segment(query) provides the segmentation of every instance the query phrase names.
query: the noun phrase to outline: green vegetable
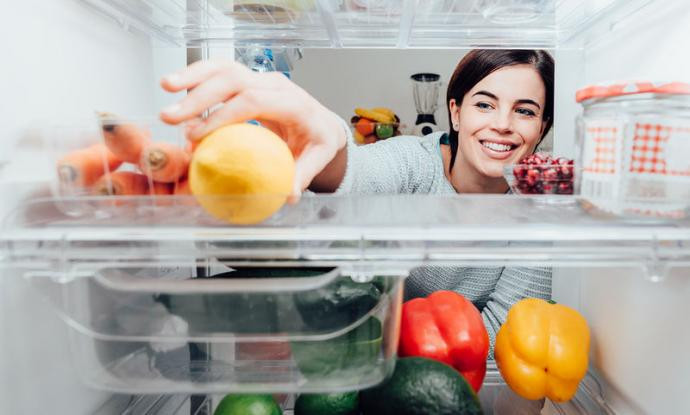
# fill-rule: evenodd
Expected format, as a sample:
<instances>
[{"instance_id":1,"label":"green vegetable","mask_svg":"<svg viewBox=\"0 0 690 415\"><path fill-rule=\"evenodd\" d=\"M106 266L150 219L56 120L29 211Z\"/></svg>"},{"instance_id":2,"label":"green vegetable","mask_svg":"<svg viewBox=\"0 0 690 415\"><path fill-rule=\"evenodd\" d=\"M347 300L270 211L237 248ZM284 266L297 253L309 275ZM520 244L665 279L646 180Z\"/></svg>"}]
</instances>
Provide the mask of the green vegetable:
<instances>
[{"instance_id":1,"label":"green vegetable","mask_svg":"<svg viewBox=\"0 0 690 415\"><path fill-rule=\"evenodd\" d=\"M389 124L385 124L377 123L375 130L375 132L376 136L380 139L386 139L392 137L394 133L394 129L393 125Z\"/></svg>"},{"instance_id":2,"label":"green vegetable","mask_svg":"<svg viewBox=\"0 0 690 415\"><path fill-rule=\"evenodd\" d=\"M381 352L382 342L382 324L377 318L371 317L356 328L342 335L332 339L317 341L297 341L291 343L291 350L298 367L304 376L311 380L316 380L320 377L328 378L349 376L354 378L359 374L368 372L375 366Z\"/></svg>"},{"instance_id":3,"label":"green vegetable","mask_svg":"<svg viewBox=\"0 0 690 415\"><path fill-rule=\"evenodd\" d=\"M359 393L356 391L353 392L324 394L306 394L300 395L295 404L294 415L355 415L358 413L359 399Z\"/></svg>"},{"instance_id":4,"label":"green vegetable","mask_svg":"<svg viewBox=\"0 0 690 415\"><path fill-rule=\"evenodd\" d=\"M346 327L361 318L374 308L380 302L381 292L378 287L383 285L379 283L357 283L346 277L340 277L331 283L319 289L302 292L295 295L294 300L297 309L305 324L312 330L330 332Z\"/></svg>"},{"instance_id":5,"label":"green vegetable","mask_svg":"<svg viewBox=\"0 0 690 415\"><path fill-rule=\"evenodd\" d=\"M214 415L281 415L282 411L271 395L263 394L248 394L244 395L236 394L225 396L221 401L214 412Z\"/></svg>"},{"instance_id":6,"label":"green vegetable","mask_svg":"<svg viewBox=\"0 0 690 415\"><path fill-rule=\"evenodd\" d=\"M446 364L425 358L415 357L405 357L398 360L392 377L379 386L360 392L360 407L364 415L456 415L460 414L473 415L482 413L478 397L464 378L456 371Z\"/></svg>"},{"instance_id":7,"label":"green vegetable","mask_svg":"<svg viewBox=\"0 0 690 415\"><path fill-rule=\"evenodd\" d=\"M299 297L303 294L309 297L311 292L293 294L289 292L274 293L270 292L256 292L254 293L204 293L182 294L164 294L157 296L157 301L161 302L171 313L181 317L188 323L190 333L214 333L223 332L246 333L274 333L280 331L292 331L299 330L303 327L297 315L287 315L288 310L286 304L292 305L293 297ZM233 271L215 275L207 278L216 280L249 279L257 279L257 285L264 284L260 279L275 278L318 277L332 270L332 268L280 268L238 267Z\"/></svg>"}]
</instances>

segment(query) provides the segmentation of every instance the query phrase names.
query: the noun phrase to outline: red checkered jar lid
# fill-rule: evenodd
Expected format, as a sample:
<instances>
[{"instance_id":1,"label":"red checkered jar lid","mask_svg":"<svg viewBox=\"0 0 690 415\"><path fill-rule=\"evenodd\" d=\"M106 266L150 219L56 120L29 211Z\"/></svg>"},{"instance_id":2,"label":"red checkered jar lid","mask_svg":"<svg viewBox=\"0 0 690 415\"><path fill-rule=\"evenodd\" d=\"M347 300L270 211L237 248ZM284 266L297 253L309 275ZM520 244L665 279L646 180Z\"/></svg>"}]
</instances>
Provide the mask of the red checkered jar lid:
<instances>
[{"instance_id":1,"label":"red checkered jar lid","mask_svg":"<svg viewBox=\"0 0 690 415\"><path fill-rule=\"evenodd\" d=\"M587 86L577 91L575 100L579 103L591 100L633 95L642 94L679 95L690 95L690 84L682 82L660 82L638 81L618 81L620 82L606 83Z\"/></svg>"}]
</instances>

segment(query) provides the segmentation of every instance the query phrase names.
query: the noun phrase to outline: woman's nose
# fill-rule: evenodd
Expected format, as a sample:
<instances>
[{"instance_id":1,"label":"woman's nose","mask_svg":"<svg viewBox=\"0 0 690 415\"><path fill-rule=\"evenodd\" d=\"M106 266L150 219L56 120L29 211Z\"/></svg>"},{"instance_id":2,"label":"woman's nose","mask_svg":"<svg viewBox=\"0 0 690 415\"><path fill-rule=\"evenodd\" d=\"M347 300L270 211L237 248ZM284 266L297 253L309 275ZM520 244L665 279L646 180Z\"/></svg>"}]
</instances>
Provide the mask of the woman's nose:
<instances>
[{"instance_id":1,"label":"woman's nose","mask_svg":"<svg viewBox=\"0 0 690 415\"><path fill-rule=\"evenodd\" d=\"M510 111L506 111L500 110L502 111L496 111L492 120L492 128L502 133L508 132L512 131L512 120Z\"/></svg>"}]
</instances>

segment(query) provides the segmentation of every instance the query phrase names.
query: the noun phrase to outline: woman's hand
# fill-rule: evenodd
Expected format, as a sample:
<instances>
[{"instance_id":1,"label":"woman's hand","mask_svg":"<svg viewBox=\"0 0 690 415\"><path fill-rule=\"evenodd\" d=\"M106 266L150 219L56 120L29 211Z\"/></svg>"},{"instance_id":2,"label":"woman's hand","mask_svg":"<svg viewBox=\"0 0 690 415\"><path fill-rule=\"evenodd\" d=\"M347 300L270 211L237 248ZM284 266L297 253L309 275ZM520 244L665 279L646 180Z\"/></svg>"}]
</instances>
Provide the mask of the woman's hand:
<instances>
[{"instance_id":1,"label":"woman's hand","mask_svg":"<svg viewBox=\"0 0 690 415\"><path fill-rule=\"evenodd\" d=\"M228 60L211 60L197 62L180 71L167 76L161 82L162 87L169 92L190 91L181 101L161 111L160 118L171 125L186 122L187 139L198 140L223 125L255 120L281 137L291 150L296 161L295 183L292 196L294 201L311 184L319 189L334 190L339 184L345 169L343 161L332 163L338 154L344 153L346 135L343 125L336 115L282 74L277 72L257 73L238 63ZM202 120L200 115L208 109L213 109L209 116ZM312 184L318 174L321 183Z\"/></svg>"}]
</instances>

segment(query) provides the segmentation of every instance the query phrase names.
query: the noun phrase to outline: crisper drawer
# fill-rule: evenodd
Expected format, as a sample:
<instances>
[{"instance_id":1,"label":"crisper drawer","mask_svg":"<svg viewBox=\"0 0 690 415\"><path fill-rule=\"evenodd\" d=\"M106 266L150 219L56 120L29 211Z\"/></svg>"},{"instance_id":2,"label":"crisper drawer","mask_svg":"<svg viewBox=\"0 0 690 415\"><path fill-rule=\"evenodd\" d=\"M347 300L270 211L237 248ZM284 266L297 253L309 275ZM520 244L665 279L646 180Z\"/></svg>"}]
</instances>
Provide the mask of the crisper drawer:
<instances>
[{"instance_id":1,"label":"crisper drawer","mask_svg":"<svg viewBox=\"0 0 690 415\"><path fill-rule=\"evenodd\" d=\"M208 267L124 267L102 268L68 281L59 281L39 276L28 279L51 298L68 324L75 365L86 383L96 388L122 393L221 393L245 391L262 392L325 392L360 389L379 383L393 370L397 347L403 276L378 276L366 282L357 282L336 268L263 268L253 267L229 268L218 262Z\"/></svg>"}]
</instances>

